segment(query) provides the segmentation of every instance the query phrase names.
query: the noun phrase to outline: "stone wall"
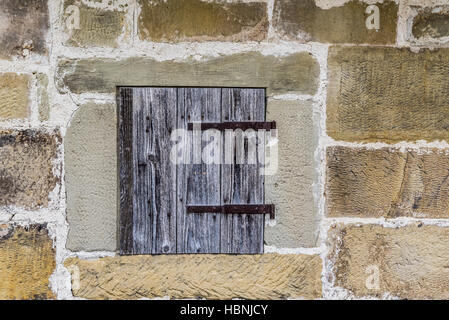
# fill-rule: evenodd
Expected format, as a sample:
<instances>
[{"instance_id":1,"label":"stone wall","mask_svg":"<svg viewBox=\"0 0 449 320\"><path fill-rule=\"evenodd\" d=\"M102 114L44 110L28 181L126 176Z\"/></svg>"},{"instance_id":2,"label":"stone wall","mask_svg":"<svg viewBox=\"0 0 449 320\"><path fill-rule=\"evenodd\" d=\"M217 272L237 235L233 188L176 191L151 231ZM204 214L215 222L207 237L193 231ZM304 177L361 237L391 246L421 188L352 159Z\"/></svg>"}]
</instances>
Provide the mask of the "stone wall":
<instances>
[{"instance_id":1,"label":"stone wall","mask_svg":"<svg viewBox=\"0 0 449 320\"><path fill-rule=\"evenodd\" d=\"M121 299L162 298L251 299L446 298L449 230L449 131L449 6L446 0L224 0L5 0L0 2L0 270L0 299ZM276 218L265 223L265 255L205 255L119 256L117 244L117 120L116 87L121 86L172 86L261 87L267 89L267 119L276 121L279 129L279 170L265 181L266 202L276 204Z\"/></svg>"}]
</instances>

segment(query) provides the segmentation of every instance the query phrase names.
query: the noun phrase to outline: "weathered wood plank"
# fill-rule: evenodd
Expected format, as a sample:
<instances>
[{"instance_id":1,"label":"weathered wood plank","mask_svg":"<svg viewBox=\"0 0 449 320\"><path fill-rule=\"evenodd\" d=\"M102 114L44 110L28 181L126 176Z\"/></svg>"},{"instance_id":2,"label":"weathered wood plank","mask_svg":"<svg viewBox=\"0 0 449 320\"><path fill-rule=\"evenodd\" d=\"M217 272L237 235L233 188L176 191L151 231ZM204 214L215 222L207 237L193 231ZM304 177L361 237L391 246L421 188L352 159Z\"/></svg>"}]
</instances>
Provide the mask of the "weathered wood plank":
<instances>
[{"instance_id":1,"label":"weathered wood plank","mask_svg":"<svg viewBox=\"0 0 449 320\"><path fill-rule=\"evenodd\" d=\"M177 243L178 253L220 253L220 215L215 213L186 213L186 205L221 205L220 186L220 173L221 141L220 134L217 130L206 131L211 134L206 141L199 141L201 136L197 136L191 131L182 139L188 139L192 152L184 155L190 164L178 165L177 176L178 180ZM187 129L187 122L214 122L221 121L221 89L213 88L179 88L178 93L178 128ZM205 164L202 155L202 150L208 150L206 146L211 144L213 138L218 144L217 153L216 164L213 156Z\"/></svg>"},{"instance_id":2,"label":"weathered wood plank","mask_svg":"<svg viewBox=\"0 0 449 320\"><path fill-rule=\"evenodd\" d=\"M133 181L134 179L133 190L133 254L148 254L153 253L153 234L151 217L149 217L149 207L155 203L150 203L150 189L148 161L149 132L146 132L148 128L147 117L149 117L150 111L148 105L146 105L145 89L135 88L133 90Z\"/></svg>"},{"instance_id":3,"label":"weathered wood plank","mask_svg":"<svg viewBox=\"0 0 449 320\"><path fill-rule=\"evenodd\" d=\"M119 244L120 254L124 255L133 253L133 166L133 157L132 138L133 126L132 117L133 93L132 88L119 88L118 93L118 101L119 111L118 123L119 131L118 140L119 151L119 186L120 198Z\"/></svg>"},{"instance_id":4,"label":"weathered wood plank","mask_svg":"<svg viewBox=\"0 0 449 320\"><path fill-rule=\"evenodd\" d=\"M258 160L259 156L258 152L265 152L258 149L258 144L264 141L257 141L257 132L253 131L255 144L251 146L250 138L246 137L242 146L234 142L230 148L235 152L230 159L234 159L234 164L229 164L226 153L230 151L227 147L224 155L225 163L222 167L222 204L264 204L264 176L260 174L261 165ZM263 252L264 215L238 214L221 215L221 253L227 253L255 254ZM232 121L265 121L265 89L222 89L222 116L223 122ZM248 162L248 152L253 146L256 153L253 164ZM235 135L236 141L242 133L237 131ZM250 135L250 130L244 132ZM240 153L244 149L244 156Z\"/></svg>"},{"instance_id":5,"label":"weathered wood plank","mask_svg":"<svg viewBox=\"0 0 449 320\"><path fill-rule=\"evenodd\" d=\"M150 168L155 171L150 172L150 187L151 192L150 201L154 204L150 210L150 214L153 218L153 241L155 241L155 245L153 245L153 253L176 253L176 194L177 190L176 183L176 165L170 161L170 151L173 143L170 141L172 131L176 128L177 120L177 95L176 88L147 88L147 103L151 106L150 121L150 131L149 160Z\"/></svg>"},{"instance_id":6,"label":"weathered wood plank","mask_svg":"<svg viewBox=\"0 0 449 320\"><path fill-rule=\"evenodd\" d=\"M176 124L176 99L176 88L134 88L133 111L133 118L134 128L133 132L134 182L134 207L133 220L134 254L147 254L176 253L176 167L170 160L170 152L171 146L170 135Z\"/></svg>"}]
</instances>

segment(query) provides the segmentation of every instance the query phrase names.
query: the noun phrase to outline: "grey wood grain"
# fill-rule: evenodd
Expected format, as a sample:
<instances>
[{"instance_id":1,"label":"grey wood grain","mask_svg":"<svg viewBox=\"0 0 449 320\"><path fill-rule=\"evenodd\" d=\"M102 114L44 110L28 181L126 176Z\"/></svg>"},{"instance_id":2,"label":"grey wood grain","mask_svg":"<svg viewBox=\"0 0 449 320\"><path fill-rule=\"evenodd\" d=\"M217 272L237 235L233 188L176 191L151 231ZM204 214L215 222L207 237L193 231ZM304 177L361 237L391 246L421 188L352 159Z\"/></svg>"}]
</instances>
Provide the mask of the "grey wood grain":
<instances>
[{"instance_id":1,"label":"grey wood grain","mask_svg":"<svg viewBox=\"0 0 449 320\"><path fill-rule=\"evenodd\" d=\"M149 140L149 132L146 132L148 127L146 118L150 113L146 100L144 89L139 89L133 88L133 142L132 146L133 150L133 219L133 254L148 254L153 253L153 234L151 217L149 217L149 209L152 204L150 198L150 192L149 170L147 161Z\"/></svg>"},{"instance_id":2,"label":"grey wood grain","mask_svg":"<svg viewBox=\"0 0 449 320\"><path fill-rule=\"evenodd\" d=\"M178 182L178 196L177 247L177 253L220 253L220 215L215 213L186 213L186 205L221 205L220 175L221 139L219 131L207 131L212 134L207 141L200 141L201 148L196 148L199 144L190 130L183 139L188 139L192 152L184 157L191 163L178 166L177 176ZM178 128L187 128L187 122L221 122L221 88L178 88ZM204 163L201 156L201 152L212 140L214 136L219 147L217 151L218 153L217 163Z\"/></svg>"},{"instance_id":3,"label":"grey wood grain","mask_svg":"<svg viewBox=\"0 0 449 320\"><path fill-rule=\"evenodd\" d=\"M176 128L177 100L176 88L134 88L133 101L133 120L134 128L133 132L134 182L134 204L133 222L134 254L147 254L176 253L176 166L170 160L170 152L172 144L170 137L171 131Z\"/></svg>"},{"instance_id":4,"label":"grey wood grain","mask_svg":"<svg viewBox=\"0 0 449 320\"><path fill-rule=\"evenodd\" d=\"M245 152L243 165L238 163L239 149L235 142L232 147L234 151L234 164L226 164L222 165L222 200L223 204L260 204L264 203L264 176L260 174L261 165L257 160L260 155L256 155L256 163L254 164L248 163L248 148L251 142L245 139L243 147ZM244 214L221 215L221 253L233 253L250 254L263 253L263 247L264 215ZM222 89L222 116L223 122L232 121L265 121L265 89ZM256 152L262 150L256 147ZM263 141L256 141L257 144Z\"/></svg>"},{"instance_id":5,"label":"grey wood grain","mask_svg":"<svg viewBox=\"0 0 449 320\"><path fill-rule=\"evenodd\" d=\"M119 197L120 201L119 228L119 246L120 254L124 255L133 253L133 184L133 160L132 156L133 152L132 143L132 110L133 92L132 88L118 88L118 101L119 111L118 124L119 132L118 136L119 170Z\"/></svg>"},{"instance_id":6,"label":"grey wood grain","mask_svg":"<svg viewBox=\"0 0 449 320\"><path fill-rule=\"evenodd\" d=\"M260 167L256 153L255 164L248 163L248 151L253 146L247 138L243 145L243 163L225 164L204 163L202 154L214 139L219 146L217 157L223 159L223 139L217 131L211 131L212 135L197 145L191 131L180 138L188 143L192 152L183 154L185 164L175 164L169 156L175 141L171 141L171 134L174 129L186 129L188 122L255 121L265 121L265 89L179 88L119 88L119 105L120 217L120 254L202 253L263 253L264 216L252 214L186 213L186 205L259 204L264 203L264 178L259 172ZM233 155L225 161L238 161L240 146L232 144ZM256 152L265 152L256 145ZM194 157L196 151L200 156Z\"/></svg>"}]
</instances>

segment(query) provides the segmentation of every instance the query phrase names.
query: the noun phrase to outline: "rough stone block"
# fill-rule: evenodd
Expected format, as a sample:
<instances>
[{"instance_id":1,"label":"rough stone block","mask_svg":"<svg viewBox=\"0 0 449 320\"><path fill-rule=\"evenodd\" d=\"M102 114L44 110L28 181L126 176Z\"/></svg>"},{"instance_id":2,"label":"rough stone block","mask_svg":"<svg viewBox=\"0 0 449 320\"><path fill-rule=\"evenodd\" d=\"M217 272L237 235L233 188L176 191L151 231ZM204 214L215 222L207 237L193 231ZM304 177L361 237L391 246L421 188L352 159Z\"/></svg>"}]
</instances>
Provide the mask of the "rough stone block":
<instances>
[{"instance_id":1,"label":"rough stone block","mask_svg":"<svg viewBox=\"0 0 449 320\"><path fill-rule=\"evenodd\" d=\"M413 6L428 7L438 6L445 5L447 4L447 0L404 0L401 2L405 5Z\"/></svg>"},{"instance_id":2,"label":"rough stone block","mask_svg":"<svg viewBox=\"0 0 449 320\"><path fill-rule=\"evenodd\" d=\"M422 218L449 218L449 186L447 182L449 169L449 153L439 150L424 150L419 153L412 151L401 152L397 150L386 148L371 150L363 148L331 147L327 149L326 198L327 215L334 217L342 216L355 217L384 217L391 218L403 216Z\"/></svg>"},{"instance_id":3,"label":"rough stone block","mask_svg":"<svg viewBox=\"0 0 449 320\"><path fill-rule=\"evenodd\" d=\"M29 101L29 81L30 79L28 75L21 75L13 73L4 73L0 75L0 120L15 119L21 119L28 118L30 112Z\"/></svg>"},{"instance_id":4,"label":"rough stone block","mask_svg":"<svg viewBox=\"0 0 449 320\"><path fill-rule=\"evenodd\" d=\"M26 55L30 52L41 54L47 54L46 41L46 36L49 26L49 17L47 5L47 0L4 0L0 2L0 59L9 59L13 56L20 55Z\"/></svg>"},{"instance_id":5,"label":"rough stone block","mask_svg":"<svg viewBox=\"0 0 449 320\"><path fill-rule=\"evenodd\" d=\"M49 279L56 266L55 259L55 252L52 239L49 237L47 229L42 225L34 225L26 227L2 224L0 228L0 299L52 299L54 296L49 286Z\"/></svg>"},{"instance_id":6,"label":"rough stone block","mask_svg":"<svg viewBox=\"0 0 449 320\"><path fill-rule=\"evenodd\" d=\"M50 108L48 90L48 78L46 74L41 73L37 75L37 90L38 100L39 116L39 120L42 121L48 121L50 116Z\"/></svg>"},{"instance_id":7,"label":"rough stone block","mask_svg":"<svg viewBox=\"0 0 449 320\"><path fill-rule=\"evenodd\" d=\"M449 37L449 6L444 8L438 8L437 10L428 8L422 10L418 14L413 20L412 33L415 38L426 40L426 39L431 40L445 37Z\"/></svg>"},{"instance_id":8,"label":"rough stone block","mask_svg":"<svg viewBox=\"0 0 449 320\"><path fill-rule=\"evenodd\" d=\"M185 41L260 41L266 38L268 30L268 21L267 4L263 2L233 2L229 3L217 1L185 0L138 0L141 10L138 20L139 36L141 40L174 42Z\"/></svg>"},{"instance_id":9,"label":"rough stone block","mask_svg":"<svg viewBox=\"0 0 449 320\"><path fill-rule=\"evenodd\" d=\"M449 228L418 224L397 228L390 228L377 225L357 225L337 226L330 230L329 235L330 252L329 259L333 267L334 285L347 289L357 297L370 296L380 298L387 296L405 299L449 299L449 271L446 264L449 259Z\"/></svg>"},{"instance_id":10,"label":"rough stone block","mask_svg":"<svg viewBox=\"0 0 449 320\"><path fill-rule=\"evenodd\" d=\"M313 183L317 181L317 175L315 167L314 153L318 144L318 129L314 128L313 117L313 104L308 102L292 101L269 100L267 107L267 121L276 121L278 130L278 170L275 175L269 175L265 176L266 203L274 203L276 207L276 225L272 227L265 225L265 243L280 248L312 247L316 245L317 231L317 207L314 199L312 187Z\"/></svg>"},{"instance_id":11,"label":"rough stone block","mask_svg":"<svg viewBox=\"0 0 449 320\"><path fill-rule=\"evenodd\" d=\"M86 47L96 46L111 47L116 47L118 38L124 33L125 21L125 15L128 5L126 4L119 10L116 8L109 8L105 9L101 8L91 7L76 0L66 0L64 3L64 17L63 21L66 32L69 34L69 39L64 43L69 46ZM79 11L79 26L75 26L73 22L74 13L76 15L70 6L76 6Z\"/></svg>"},{"instance_id":12,"label":"rough stone block","mask_svg":"<svg viewBox=\"0 0 449 320\"><path fill-rule=\"evenodd\" d=\"M328 135L337 140L356 141L378 141L389 142L424 140L443 140L449 138L449 92L448 88L449 84L449 48L432 51L425 49L416 54L405 48L381 47L331 47L329 54L328 63L327 128Z\"/></svg>"},{"instance_id":13,"label":"rough stone block","mask_svg":"<svg viewBox=\"0 0 449 320\"><path fill-rule=\"evenodd\" d=\"M71 121L65 137L64 145L65 153L65 173L67 201L67 218L69 225L67 248L74 251L94 251L105 250L114 251L117 247L117 222L118 218L117 207L117 147L116 143L117 129L116 106L109 104L95 104L91 103L82 106L75 114Z\"/></svg>"},{"instance_id":14,"label":"rough stone block","mask_svg":"<svg viewBox=\"0 0 449 320\"><path fill-rule=\"evenodd\" d=\"M398 13L398 5L393 1L385 1L375 4L379 10L379 30L366 28L366 21L373 13L366 14L366 10L369 4L361 1L351 1L335 6L321 8L316 0L276 0L274 4L273 22L275 30L282 35L290 39L296 39L304 41L309 41L331 43L381 44L394 44L396 40L397 17Z\"/></svg>"},{"instance_id":15,"label":"rough stone block","mask_svg":"<svg viewBox=\"0 0 449 320\"><path fill-rule=\"evenodd\" d=\"M74 296L90 299L129 299L167 297L174 299L188 298L223 299L241 298L246 299L276 299L299 298L313 299L321 297L321 257L312 255L285 255L268 254L264 255L170 255L110 257L93 260L82 260L75 258L71 258L65 261L65 266L72 270L78 268L80 281L79 289L73 290Z\"/></svg>"},{"instance_id":16,"label":"rough stone block","mask_svg":"<svg viewBox=\"0 0 449 320\"><path fill-rule=\"evenodd\" d=\"M249 52L200 61L188 60L183 62L169 61L160 62L149 58L131 58L123 60L105 59L61 60L57 72L57 85L62 92L67 88L75 93L89 92L110 93L115 93L117 86L200 86L227 87L266 87L269 95L286 93L313 94L317 91L320 69L317 60L310 54L306 52L301 52L282 57L265 56L257 52Z\"/></svg>"},{"instance_id":17,"label":"rough stone block","mask_svg":"<svg viewBox=\"0 0 449 320\"><path fill-rule=\"evenodd\" d=\"M12 205L32 209L49 206L49 195L54 189L60 181L59 177L55 176L54 162L57 158L59 144L61 139L58 132L50 133L41 132L28 129L19 131L11 130L0 130L0 206L8 206Z\"/></svg>"}]
</instances>

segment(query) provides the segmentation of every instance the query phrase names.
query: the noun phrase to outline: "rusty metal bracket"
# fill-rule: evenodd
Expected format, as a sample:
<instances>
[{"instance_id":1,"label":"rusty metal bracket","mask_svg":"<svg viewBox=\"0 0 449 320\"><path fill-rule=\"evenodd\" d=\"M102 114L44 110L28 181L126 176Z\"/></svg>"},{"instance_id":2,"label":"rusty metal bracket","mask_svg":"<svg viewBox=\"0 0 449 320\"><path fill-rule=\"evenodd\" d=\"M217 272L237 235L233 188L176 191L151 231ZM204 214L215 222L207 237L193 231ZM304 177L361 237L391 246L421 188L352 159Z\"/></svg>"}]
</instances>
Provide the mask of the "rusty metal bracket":
<instances>
[{"instance_id":1,"label":"rusty metal bracket","mask_svg":"<svg viewBox=\"0 0 449 320\"><path fill-rule=\"evenodd\" d=\"M220 130L235 130L239 129L243 130L252 129L257 130L262 129L267 130L276 129L276 121L266 122L258 122L252 121L254 122L208 122L188 123L188 130L193 130L194 125L198 125L201 130L215 129Z\"/></svg>"},{"instance_id":2,"label":"rusty metal bracket","mask_svg":"<svg viewBox=\"0 0 449 320\"><path fill-rule=\"evenodd\" d=\"M241 204L239 205L235 204L233 205L190 205L186 207L188 213L210 213L233 214L269 214L271 219L275 218L275 204Z\"/></svg>"}]
</instances>

